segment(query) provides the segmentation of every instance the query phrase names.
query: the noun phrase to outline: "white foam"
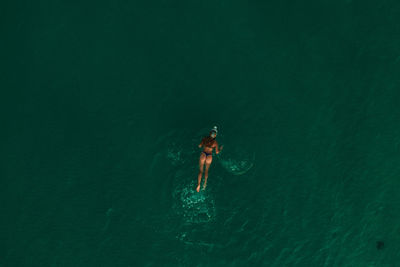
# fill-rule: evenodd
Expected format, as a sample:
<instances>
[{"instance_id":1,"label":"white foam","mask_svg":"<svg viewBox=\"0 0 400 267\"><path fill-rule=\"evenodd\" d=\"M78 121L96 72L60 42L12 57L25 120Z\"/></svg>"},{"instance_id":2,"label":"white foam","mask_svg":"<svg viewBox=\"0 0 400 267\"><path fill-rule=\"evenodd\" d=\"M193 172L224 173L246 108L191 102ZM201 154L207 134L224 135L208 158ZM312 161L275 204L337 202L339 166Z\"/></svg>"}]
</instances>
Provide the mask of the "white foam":
<instances>
[{"instance_id":1,"label":"white foam","mask_svg":"<svg viewBox=\"0 0 400 267\"><path fill-rule=\"evenodd\" d=\"M204 223L212 221L215 219L216 210L214 201L210 194L208 194L204 191L197 192L195 189L195 183L193 182L191 183L187 183L177 188L174 193L174 201L175 203L174 208L176 212L180 215L185 223Z\"/></svg>"},{"instance_id":2,"label":"white foam","mask_svg":"<svg viewBox=\"0 0 400 267\"><path fill-rule=\"evenodd\" d=\"M255 155L253 152L251 156L244 155L244 157L242 152L242 156L229 154L225 156L221 156L219 160L219 161L224 168L226 170L232 174L237 175L241 175L246 173L253 167L255 159Z\"/></svg>"}]
</instances>

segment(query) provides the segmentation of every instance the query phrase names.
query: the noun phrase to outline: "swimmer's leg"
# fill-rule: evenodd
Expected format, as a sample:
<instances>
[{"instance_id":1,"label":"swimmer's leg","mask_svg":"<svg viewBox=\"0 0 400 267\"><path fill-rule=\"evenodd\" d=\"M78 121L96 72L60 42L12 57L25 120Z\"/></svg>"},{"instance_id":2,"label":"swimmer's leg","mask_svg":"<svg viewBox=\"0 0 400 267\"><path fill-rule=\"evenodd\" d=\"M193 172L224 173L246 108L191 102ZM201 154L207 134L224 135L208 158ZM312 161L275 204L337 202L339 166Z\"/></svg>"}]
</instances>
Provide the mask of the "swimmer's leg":
<instances>
[{"instance_id":1,"label":"swimmer's leg","mask_svg":"<svg viewBox=\"0 0 400 267\"><path fill-rule=\"evenodd\" d=\"M200 189L200 185L203 172L204 166L204 164L206 157L204 153L201 153L201 155L199 161L199 166L198 181L198 185L196 189L196 190L198 193Z\"/></svg>"},{"instance_id":2,"label":"swimmer's leg","mask_svg":"<svg viewBox=\"0 0 400 267\"><path fill-rule=\"evenodd\" d=\"M208 156L207 155L206 162L205 176L205 180L203 185L203 189L205 189L207 184L208 175L208 171L212 161L212 155Z\"/></svg>"}]
</instances>

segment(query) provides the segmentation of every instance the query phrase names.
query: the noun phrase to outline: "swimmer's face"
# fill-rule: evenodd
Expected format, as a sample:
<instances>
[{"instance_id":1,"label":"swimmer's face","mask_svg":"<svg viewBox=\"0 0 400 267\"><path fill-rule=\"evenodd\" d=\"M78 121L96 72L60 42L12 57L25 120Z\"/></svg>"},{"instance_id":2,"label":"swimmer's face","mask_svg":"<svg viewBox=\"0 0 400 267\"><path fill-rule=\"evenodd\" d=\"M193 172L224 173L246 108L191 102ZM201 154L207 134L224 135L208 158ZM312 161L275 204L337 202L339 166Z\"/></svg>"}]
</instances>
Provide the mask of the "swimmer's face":
<instances>
[{"instance_id":1,"label":"swimmer's face","mask_svg":"<svg viewBox=\"0 0 400 267\"><path fill-rule=\"evenodd\" d=\"M213 130L210 134L211 137L214 138L216 137L216 134Z\"/></svg>"}]
</instances>

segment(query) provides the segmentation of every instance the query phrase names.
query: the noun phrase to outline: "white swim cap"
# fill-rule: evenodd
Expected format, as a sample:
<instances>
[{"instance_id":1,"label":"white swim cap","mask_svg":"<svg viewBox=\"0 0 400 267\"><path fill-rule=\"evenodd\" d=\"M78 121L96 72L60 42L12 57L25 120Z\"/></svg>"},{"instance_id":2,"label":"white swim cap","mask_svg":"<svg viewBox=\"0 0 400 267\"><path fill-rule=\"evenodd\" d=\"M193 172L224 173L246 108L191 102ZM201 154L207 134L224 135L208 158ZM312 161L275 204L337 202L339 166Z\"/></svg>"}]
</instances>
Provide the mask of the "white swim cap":
<instances>
[{"instance_id":1,"label":"white swim cap","mask_svg":"<svg viewBox=\"0 0 400 267\"><path fill-rule=\"evenodd\" d=\"M210 130L213 131L217 134L218 133L217 126L215 126Z\"/></svg>"}]
</instances>

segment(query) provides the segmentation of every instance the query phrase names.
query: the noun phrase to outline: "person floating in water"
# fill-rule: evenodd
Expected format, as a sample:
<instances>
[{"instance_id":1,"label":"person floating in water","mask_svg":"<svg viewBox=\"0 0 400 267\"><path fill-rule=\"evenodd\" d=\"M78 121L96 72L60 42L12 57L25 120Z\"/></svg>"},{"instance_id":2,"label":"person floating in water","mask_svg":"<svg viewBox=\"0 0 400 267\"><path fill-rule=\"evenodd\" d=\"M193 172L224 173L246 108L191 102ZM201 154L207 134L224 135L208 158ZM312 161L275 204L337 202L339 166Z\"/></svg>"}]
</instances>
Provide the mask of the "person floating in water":
<instances>
[{"instance_id":1,"label":"person floating in water","mask_svg":"<svg viewBox=\"0 0 400 267\"><path fill-rule=\"evenodd\" d=\"M215 125L211 131L210 130L210 135L203 138L200 144L199 143L199 148L203 146L205 148L204 149L201 153L199 161L199 165L198 184L196 191L199 192L204 167L204 163L206 163L205 173L204 180L203 189L207 188L206 187L208 175L208 171L210 166L212 162L212 152L214 147L216 151L216 154L219 154L223 147L222 145L219 149L216 139L217 133L217 128Z\"/></svg>"}]
</instances>

